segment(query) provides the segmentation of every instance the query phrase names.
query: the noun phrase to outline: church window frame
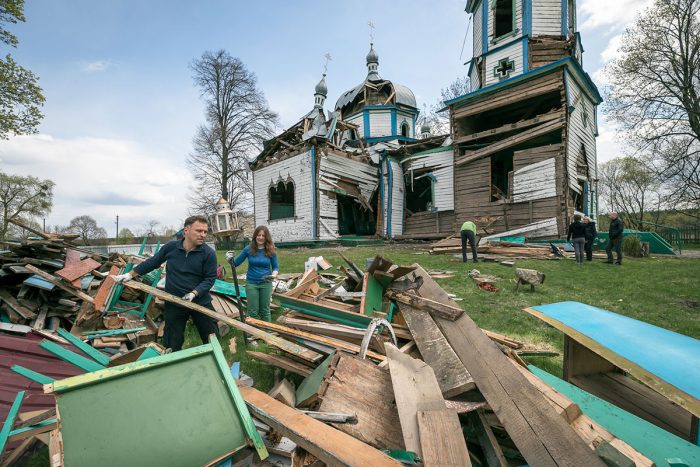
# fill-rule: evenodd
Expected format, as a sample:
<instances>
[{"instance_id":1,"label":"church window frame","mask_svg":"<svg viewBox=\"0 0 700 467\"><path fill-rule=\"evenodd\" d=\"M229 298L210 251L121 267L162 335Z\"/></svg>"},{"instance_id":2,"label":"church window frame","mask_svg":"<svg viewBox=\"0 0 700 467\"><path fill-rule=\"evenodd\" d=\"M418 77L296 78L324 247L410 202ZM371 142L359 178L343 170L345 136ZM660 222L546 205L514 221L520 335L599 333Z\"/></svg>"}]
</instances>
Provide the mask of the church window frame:
<instances>
[{"instance_id":1,"label":"church window frame","mask_svg":"<svg viewBox=\"0 0 700 467\"><path fill-rule=\"evenodd\" d=\"M293 180L289 178L286 180L281 179L276 183L271 183L268 189L268 221L288 220L296 218L296 188ZM291 204L284 199L291 197ZM289 210L291 205L291 215Z\"/></svg>"},{"instance_id":2,"label":"church window frame","mask_svg":"<svg viewBox=\"0 0 700 467\"><path fill-rule=\"evenodd\" d=\"M493 35L493 43L503 38L516 34L516 5L515 0L492 0L491 5L492 13ZM510 16L509 30L504 29L508 23L505 19L509 12Z\"/></svg>"},{"instance_id":3,"label":"church window frame","mask_svg":"<svg viewBox=\"0 0 700 467\"><path fill-rule=\"evenodd\" d=\"M410 138L410 126L406 120L403 120L400 126L400 136L408 138Z\"/></svg>"}]
</instances>

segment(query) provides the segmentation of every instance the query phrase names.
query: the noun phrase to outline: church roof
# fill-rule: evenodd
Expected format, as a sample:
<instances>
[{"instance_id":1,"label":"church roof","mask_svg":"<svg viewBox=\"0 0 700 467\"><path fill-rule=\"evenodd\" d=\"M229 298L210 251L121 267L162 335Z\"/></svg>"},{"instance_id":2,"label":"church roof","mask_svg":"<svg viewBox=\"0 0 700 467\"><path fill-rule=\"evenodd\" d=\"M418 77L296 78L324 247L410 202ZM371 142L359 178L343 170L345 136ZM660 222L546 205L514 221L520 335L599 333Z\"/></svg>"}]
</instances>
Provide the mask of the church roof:
<instances>
[{"instance_id":1,"label":"church roof","mask_svg":"<svg viewBox=\"0 0 700 467\"><path fill-rule=\"evenodd\" d=\"M396 104L406 105L410 107L417 108L416 98L413 92L406 86L389 81L394 88L395 92L395 100ZM352 89L342 94L337 101L335 107L336 110L340 109L355 100L355 99L365 86L366 80Z\"/></svg>"}]
</instances>

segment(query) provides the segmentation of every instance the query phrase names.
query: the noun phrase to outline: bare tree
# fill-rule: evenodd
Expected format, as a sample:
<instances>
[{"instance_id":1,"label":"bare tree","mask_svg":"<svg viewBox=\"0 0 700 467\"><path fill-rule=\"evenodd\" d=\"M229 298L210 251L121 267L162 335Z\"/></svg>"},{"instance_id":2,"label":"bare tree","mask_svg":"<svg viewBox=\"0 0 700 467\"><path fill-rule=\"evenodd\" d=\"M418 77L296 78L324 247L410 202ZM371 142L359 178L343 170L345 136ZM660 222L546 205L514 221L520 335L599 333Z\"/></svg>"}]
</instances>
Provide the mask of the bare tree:
<instances>
[{"instance_id":1,"label":"bare tree","mask_svg":"<svg viewBox=\"0 0 700 467\"><path fill-rule=\"evenodd\" d=\"M148 237L154 237L159 235L157 228L160 224L160 222L154 219L150 219L152 220L147 221L145 225L143 236Z\"/></svg>"},{"instance_id":2,"label":"bare tree","mask_svg":"<svg viewBox=\"0 0 700 467\"><path fill-rule=\"evenodd\" d=\"M696 208L700 202L700 0L656 0L652 7L643 12L632 27L626 29L620 49L621 55L607 67L606 72L611 84L607 91L604 109L612 120L618 124L631 149L630 154L649 157L651 166L665 183L674 206L679 209Z\"/></svg>"},{"instance_id":3,"label":"bare tree","mask_svg":"<svg viewBox=\"0 0 700 467\"><path fill-rule=\"evenodd\" d=\"M449 112L447 110L441 111L445 106L445 102L470 92L470 81L468 75L462 78L458 77L445 88L441 88L441 95L439 100L433 104L427 114L423 117L427 119L431 129L431 135L450 134Z\"/></svg>"},{"instance_id":4,"label":"bare tree","mask_svg":"<svg viewBox=\"0 0 700 467\"><path fill-rule=\"evenodd\" d=\"M190 66L195 84L200 89L200 94L205 103L205 123L199 127L193 141L194 150L187 159L187 164L197 183L189 195L192 212L211 214L219 197L225 197L233 209L252 199L252 182L249 172L248 162L260 151L263 142L273 136L278 120L277 114L270 110L262 92L257 88L257 78L241 61L224 50L206 52Z\"/></svg>"},{"instance_id":5,"label":"bare tree","mask_svg":"<svg viewBox=\"0 0 700 467\"><path fill-rule=\"evenodd\" d=\"M88 215L82 215L76 217L71 220L66 230L73 233L79 234L84 243L88 244L91 239L99 239L108 237L105 229L98 226L94 218Z\"/></svg>"},{"instance_id":6,"label":"bare tree","mask_svg":"<svg viewBox=\"0 0 700 467\"><path fill-rule=\"evenodd\" d=\"M641 221L659 222L664 197L661 184L652 169L637 158L629 157L615 158L599 167L599 193L602 203L607 210L625 213L625 221L628 227L642 229L644 225Z\"/></svg>"},{"instance_id":7,"label":"bare tree","mask_svg":"<svg viewBox=\"0 0 700 467\"><path fill-rule=\"evenodd\" d=\"M32 176L23 176L6 174L0 171L0 240L5 239L10 225L9 220L15 220L26 222L31 221L34 217L48 214L51 210L54 182L50 180L41 180Z\"/></svg>"}]
</instances>

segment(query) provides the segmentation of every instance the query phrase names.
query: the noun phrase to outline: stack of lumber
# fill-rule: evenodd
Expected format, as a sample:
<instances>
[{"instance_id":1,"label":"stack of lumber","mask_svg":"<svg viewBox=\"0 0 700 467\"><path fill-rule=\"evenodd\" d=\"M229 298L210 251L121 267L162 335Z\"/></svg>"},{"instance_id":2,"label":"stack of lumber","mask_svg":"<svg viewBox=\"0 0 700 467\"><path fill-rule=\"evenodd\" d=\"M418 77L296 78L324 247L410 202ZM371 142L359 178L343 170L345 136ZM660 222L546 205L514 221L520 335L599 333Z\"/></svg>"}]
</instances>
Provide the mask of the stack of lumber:
<instances>
[{"instance_id":1,"label":"stack of lumber","mask_svg":"<svg viewBox=\"0 0 700 467\"><path fill-rule=\"evenodd\" d=\"M548 244L523 244L510 242L496 241L490 241L485 243L480 243L477 248L479 259L496 261L504 259L553 259L569 255L560 248L555 246L559 254L554 253L552 245ZM460 238L447 238L431 244L429 254L461 254L461 242Z\"/></svg>"}]
</instances>

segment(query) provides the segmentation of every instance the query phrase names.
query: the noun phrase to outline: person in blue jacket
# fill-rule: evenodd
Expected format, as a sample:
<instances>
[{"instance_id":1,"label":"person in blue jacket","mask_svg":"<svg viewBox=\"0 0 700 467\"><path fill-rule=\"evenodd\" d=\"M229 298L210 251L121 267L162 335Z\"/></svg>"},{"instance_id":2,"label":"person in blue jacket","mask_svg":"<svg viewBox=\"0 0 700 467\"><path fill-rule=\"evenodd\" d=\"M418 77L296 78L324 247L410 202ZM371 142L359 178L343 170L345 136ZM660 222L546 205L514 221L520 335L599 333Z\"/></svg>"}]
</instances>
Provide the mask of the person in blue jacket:
<instances>
[{"instance_id":1,"label":"person in blue jacket","mask_svg":"<svg viewBox=\"0 0 700 467\"><path fill-rule=\"evenodd\" d=\"M212 309L210 290L214 285L217 275L217 261L215 251L205 243L208 232L208 219L202 216L191 216L185 220L182 239L171 240L161 247L155 255L136 266L128 273L114 276L114 281L118 283L124 282L138 276L144 275L157 268L167 261L165 291L189 301ZM165 312L164 345L175 351L181 350L184 342L184 332L188 318L191 316L203 343L207 343L209 334L219 335L218 327L212 318L170 302L165 302Z\"/></svg>"},{"instance_id":2,"label":"person in blue jacket","mask_svg":"<svg viewBox=\"0 0 700 467\"><path fill-rule=\"evenodd\" d=\"M271 322L270 306L272 291L272 282L278 274L279 266L275 246L268 228L264 226L257 226L254 232L252 240L233 261L235 266L238 266L248 259L248 269L246 275L246 284L245 288L247 300L247 310L250 317ZM225 258L229 261L234 257L234 252L228 251Z\"/></svg>"}]
</instances>

